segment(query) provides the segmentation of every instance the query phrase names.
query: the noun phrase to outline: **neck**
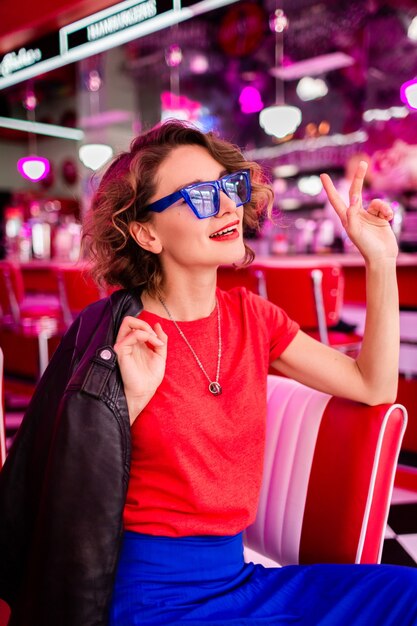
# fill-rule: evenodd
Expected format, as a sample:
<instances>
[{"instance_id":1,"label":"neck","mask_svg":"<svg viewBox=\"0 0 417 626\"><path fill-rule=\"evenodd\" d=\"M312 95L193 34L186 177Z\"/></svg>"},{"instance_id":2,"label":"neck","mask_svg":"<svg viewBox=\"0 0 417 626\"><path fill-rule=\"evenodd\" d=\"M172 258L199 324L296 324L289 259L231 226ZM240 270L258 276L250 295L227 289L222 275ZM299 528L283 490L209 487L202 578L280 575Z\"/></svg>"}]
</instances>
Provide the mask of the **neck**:
<instances>
[{"instance_id":1,"label":"neck","mask_svg":"<svg viewBox=\"0 0 417 626\"><path fill-rule=\"evenodd\" d=\"M168 280L164 282L160 291L160 295L170 312L173 318L177 321L191 321L207 317L212 313L216 305L216 274L211 273L211 275L205 277L200 274L198 278L189 277L188 281ZM151 297L145 291L142 296L142 301L145 309L168 319L167 313L157 296Z\"/></svg>"}]
</instances>

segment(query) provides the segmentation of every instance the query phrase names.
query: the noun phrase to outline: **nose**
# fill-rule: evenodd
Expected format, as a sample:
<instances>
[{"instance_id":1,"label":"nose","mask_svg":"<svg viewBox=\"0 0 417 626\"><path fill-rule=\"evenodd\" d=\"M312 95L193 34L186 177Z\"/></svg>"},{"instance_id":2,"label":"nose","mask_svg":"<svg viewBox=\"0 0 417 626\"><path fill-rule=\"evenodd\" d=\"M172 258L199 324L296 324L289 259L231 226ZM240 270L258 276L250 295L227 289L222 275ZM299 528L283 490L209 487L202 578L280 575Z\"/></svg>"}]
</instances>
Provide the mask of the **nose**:
<instances>
[{"instance_id":1,"label":"nose","mask_svg":"<svg viewBox=\"0 0 417 626\"><path fill-rule=\"evenodd\" d=\"M220 195L219 193L220 201L220 207L217 216L221 216L227 213L235 212L237 208L235 202L222 190L220 190Z\"/></svg>"}]
</instances>

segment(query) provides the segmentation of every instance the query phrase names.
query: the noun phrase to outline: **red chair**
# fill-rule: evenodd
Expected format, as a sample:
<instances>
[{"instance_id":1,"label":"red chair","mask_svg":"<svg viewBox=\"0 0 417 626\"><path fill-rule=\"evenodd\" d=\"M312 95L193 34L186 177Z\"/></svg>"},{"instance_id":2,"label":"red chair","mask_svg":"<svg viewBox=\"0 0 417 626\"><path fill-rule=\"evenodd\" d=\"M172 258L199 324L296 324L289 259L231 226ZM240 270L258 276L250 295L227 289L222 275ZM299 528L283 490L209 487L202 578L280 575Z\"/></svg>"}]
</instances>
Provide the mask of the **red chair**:
<instances>
[{"instance_id":1,"label":"red chair","mask_svg":"<svg viewBox=\"0 0 417 626\"><path fill-rule=\"evenodd\" d=\"M18 264L8 260L0 260L0 299L1 321L3 325L13 325L18 326L23 323L25 319L32 320L48 317L58 321L62 321L62 311L58 297L44 296L40 294L33 297L28 297L25 293L23 277L20 267Z\"/></svg>"},{"instance_id":2,"label":"red chair","mask_svg":"<svg viewBox=\"0 0 417 626\"><path fill-rule=\"evenodd\" d=\"M78 314L88 305L108 295L107 289L99 287L93 280L89 274L87 269L80 266L65 266L63 265L54 267L54 271L57 277L61 305L65 322L68 327Z\"/></svg>"},{"instance_id":3,"label":"red chair","mask_svg":"<svg viewBox=\"0 0 417 626\"><path fill-rule=\"evenodd\" d=\"M266 448L263 480L256 521L244 532L248 560L263 561L263 555L281 565L304 563L376 563L380 561L399 451L406 426L407 415L404 407L399 404L371 406L331 396L309 388L293 380L277 376L269 376Z\"/></svg>"},{"instance_id":4,"label":"red chair","mask_svg":"<svg viewBox=\"0 0 417 626\"><path fill-rule=\"evenodd\" d=\"M232 266L219 266L217 273L217 286L223 290L229 290L238 286L244 286L250 291L251 291L266 298L265 282L263 272L252 265L240 268L236 268Z\"/></svg>"},{"instance_id":5,"label":"red chair","mask_svg":"<svg viewBox=\"0 0 417 626\"><path fill-rule=\"evenodd\" d=\"M21 269L18 263L3 259L0 263L0 343L3 349L5 362L5 370L7 375L11 374L16 377L26 377L35 381L39 378L48 364L50 355L57 344L53 338L57 336L62 329L62 311L58 296L45 295L41 293L30 296L26 296ZM8 386L8 376L6 380L7 396L13 395ZM51 339L54 345L49 344Z\"/></svg>"},{"instance_id":6,"label":"red chair","mask_svg":"<svg viewBox=\"0 0 417 626\"><path fill-rule=\"evenodd\" d=\"M302 264L288 262L287 265L280 266L272 265L258 265L254 267L263 273L267 298L284 309L290 317L297 321L303 330L323 343L330 345L346 353L357 354L360 347L362 337L353 332L347 332L331 329L340 322L341 309L343 303L344 281L342 268L338 265L322 264L318 263Z\"/></svg>"}]
</instances>

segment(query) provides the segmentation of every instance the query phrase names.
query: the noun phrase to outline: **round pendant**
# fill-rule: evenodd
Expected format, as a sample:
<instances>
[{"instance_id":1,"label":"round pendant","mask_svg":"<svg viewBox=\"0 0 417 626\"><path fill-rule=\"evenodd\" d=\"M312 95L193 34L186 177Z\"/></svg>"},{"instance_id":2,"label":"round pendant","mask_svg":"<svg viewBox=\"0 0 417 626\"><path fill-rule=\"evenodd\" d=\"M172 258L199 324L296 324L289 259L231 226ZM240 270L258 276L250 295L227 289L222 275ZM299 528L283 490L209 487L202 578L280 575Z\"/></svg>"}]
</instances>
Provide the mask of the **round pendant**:
<instances>
[{"instance_id":1,"label":"round pendant","mask_svg":"<svg viewBox=\"0 0 417 626\"><path fill-rule=\"evenodd\" d=\"M220 384L216 381L214 381L209 384L209 391L214 395L220 395L222 392L222 388Z\"/></svg>"}]
</instances>

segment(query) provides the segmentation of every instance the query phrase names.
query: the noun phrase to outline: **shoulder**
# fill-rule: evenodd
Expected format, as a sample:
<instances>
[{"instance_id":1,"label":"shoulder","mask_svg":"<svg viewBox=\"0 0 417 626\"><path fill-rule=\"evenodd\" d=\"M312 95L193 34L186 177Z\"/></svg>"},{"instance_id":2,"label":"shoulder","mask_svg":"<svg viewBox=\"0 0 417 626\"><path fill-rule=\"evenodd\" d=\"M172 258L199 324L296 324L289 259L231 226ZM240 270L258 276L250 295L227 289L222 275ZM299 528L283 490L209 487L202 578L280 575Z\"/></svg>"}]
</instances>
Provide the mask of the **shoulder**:
<instances>
[{"instance_id":1,"label":"shoulder","mask_svg":"<svg viewBox=\"0 0 417 626\"><path fill-rule=\"evenodd\" d=\"M285 333L294 337L299 328L298 324L292 320L282 308L261 296L254 293L244 287L237 287L227 291L223 291L219 289L217 290L219 300L227 311L230 316L235 318L240 317L244 322L246 326L251 326L257 329L258 333L262 328L269 335Z\"/></svg>"}]
</instances>

